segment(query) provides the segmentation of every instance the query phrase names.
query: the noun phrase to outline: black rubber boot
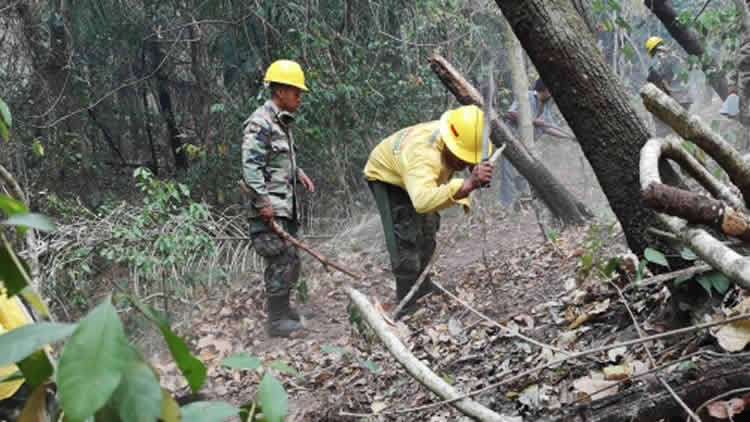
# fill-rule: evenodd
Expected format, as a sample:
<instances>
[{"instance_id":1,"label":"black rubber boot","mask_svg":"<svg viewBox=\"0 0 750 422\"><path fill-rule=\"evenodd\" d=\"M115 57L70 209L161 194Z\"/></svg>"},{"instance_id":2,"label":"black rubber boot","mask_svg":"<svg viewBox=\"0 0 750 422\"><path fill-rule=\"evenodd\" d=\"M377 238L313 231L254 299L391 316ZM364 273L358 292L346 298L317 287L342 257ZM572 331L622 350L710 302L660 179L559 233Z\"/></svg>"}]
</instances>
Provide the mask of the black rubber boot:
<instances>
[{"instance_id":1,"label":"black rubber boot","mask_svg":"<svg viewBox=\"0 0 750 422\"><path fill-rule=\"evenodd\" d=\"M395 317L397 320L405 316L413 314L417 309L416 301L429 293L440 294L440 290L433 285L428 277L422 284L415 294L403 308ZM396 278L396 290L398 303L400 303L407 295L416 281L416 280L401 278Z\"/></svg>"},{"instance_id":2,"label":"black rubber boot","mask_svg":"<svg viewBox=\"0 0 750 422\"><path fill-rule=\"evenodd\" d=\"M268 334L272 337L289 337L292 332L305 328L298 320L293 319L290 308L288 294L281 296L274 296L268 297Z\"/></svg>"}]
</instances>

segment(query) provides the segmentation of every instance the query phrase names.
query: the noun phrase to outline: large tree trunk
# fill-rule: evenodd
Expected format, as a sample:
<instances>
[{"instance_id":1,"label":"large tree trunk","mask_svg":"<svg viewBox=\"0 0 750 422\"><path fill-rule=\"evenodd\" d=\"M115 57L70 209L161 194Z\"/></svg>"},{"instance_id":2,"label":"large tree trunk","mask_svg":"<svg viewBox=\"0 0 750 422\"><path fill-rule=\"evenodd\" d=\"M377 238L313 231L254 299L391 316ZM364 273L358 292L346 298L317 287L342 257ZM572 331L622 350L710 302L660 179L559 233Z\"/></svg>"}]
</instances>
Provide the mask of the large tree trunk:
<instances>
[{"instance_id":1,"label":"large tree trunk","mask_svg":"<svg viewBox=\"0 0 750 422\"><path fill-rule=\"evenodd\" d=\"M514 137L510 130L495 112L491 117L491 140L495 146L506 145L504 153L510 161L529 182L542 199L550 208L554 214L566 224L582 224L590 214L584 205L577 202L573 196L552 174L540 161L533 157L518 139ZM477 90L471 85L442 57L434 54L430 59L430 66L444 84L456 97L459 103L483 106L483 100Z\"/></svg>"},{"instance_id":2,"label":"large tree trunk","mask_svg":"<svg viewBox=\"0 0 750 422\"><path fill-rule=\"evenodd\" d=\"M701 58L705 52L701 37L694 29L683 27L677 20L677 14L670 4L668 0L644 0L645 6L652 11L655 16L661 21L672 36L689 55L693 55ZM720 66L712 58L710 63L703 69L707 76L711 85L722 100L726 99L728 92L727 83L725 77L724 72L720 71Z\"/></svg>"},{"instance_id":3,"label":"large tree trunk","mask_svg":"<svg viewBox=\"0 0 750 422\"><path fill-rule=\"evenodd\" d=\"M640 204L639 151L650 135L632 107L624 91L596 48L596 44L579 14L574 10L569 0L530 0L522 2L507 0L496 0L549 89L568 123L573 130L602 187L611 207L622 225L630 248L639 256L652 240L646 229L657 222L655 214ZM667 182L675 182L678 176L666 165L662 175L669 176Z\"/></svg>"}]
</instances>

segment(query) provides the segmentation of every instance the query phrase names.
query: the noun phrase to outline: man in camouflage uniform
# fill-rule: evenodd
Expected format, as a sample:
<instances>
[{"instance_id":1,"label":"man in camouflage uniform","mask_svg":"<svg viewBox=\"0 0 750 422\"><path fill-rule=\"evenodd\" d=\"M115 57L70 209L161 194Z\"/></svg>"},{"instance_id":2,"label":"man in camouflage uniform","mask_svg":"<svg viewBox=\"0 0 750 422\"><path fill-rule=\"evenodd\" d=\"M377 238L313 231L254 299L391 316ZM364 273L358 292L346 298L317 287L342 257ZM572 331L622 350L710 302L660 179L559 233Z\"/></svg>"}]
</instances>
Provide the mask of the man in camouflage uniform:
<instances>
[{"instance_id":1,"label":"man in camouflage uniform","mask_svg":"<svg viewBox=\"0 0 750 422\"><path fill-rule=\"evenodd\" d=\"M290 291L295 287L300 274L300 261L297 248L280 237L269 225L274 221L293 236L297 230L297 217L295 191L296 183L300 182L310 192L314 192L314 185L301 169L296 167L293 137L289 127L294 119L294 114L301 101L301 92L308 90L304 83L304 74L299 64L288 60L278 60L268 68L264 81L270 86L271 98L245 121L242 148L243 179L250 192L250 234L257 253L264 257L266 264L264 278L267 298L269 335L275 337L287 337L293 332L303 328L299 313L289 305Z\"/></svg>"},{"instance_id":2,"label":"man in camouflage uniform","mask_svg":"<svg viewBox=\"0 0 750 422\"><path fill-rule=\"evenodd\" d=\"M651 59L647 80L672 97L688 111L692 103L685 81L681 81L679 77L684 62L666 46L660 37L653 36L648 39L646 43L646 48ZM655 136L662 137L672 133L671 127L655 117Z\"/></svg>"}]
</instances>

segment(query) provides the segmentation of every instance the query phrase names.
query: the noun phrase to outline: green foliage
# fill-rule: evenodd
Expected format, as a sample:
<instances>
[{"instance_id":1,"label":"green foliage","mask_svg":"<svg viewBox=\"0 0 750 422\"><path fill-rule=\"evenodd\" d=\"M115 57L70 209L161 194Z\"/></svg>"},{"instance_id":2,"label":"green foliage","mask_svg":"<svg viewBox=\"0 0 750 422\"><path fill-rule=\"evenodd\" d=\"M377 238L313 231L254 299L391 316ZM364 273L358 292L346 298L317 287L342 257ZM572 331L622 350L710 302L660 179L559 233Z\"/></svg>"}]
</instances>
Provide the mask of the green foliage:
<instances>
[{"instance_id":1,"label":"green foliage","mask_svg":"<svg viewBox=\"0 0 750 422\"><path fill-rule=\"evenodd\" d=\"M577 273L578 280L584 280L592 275L609 277L615 269L618 263L617 258L607 258L600 252L603 246L603 242L613 233L616 222L604 227L597 223L592 223L588 227L583 246L583 252L578 258L579 267Z\"/></svg>"},{"instance_id":2,"label":"green foliage","mask_svg":"<svg viewBox=\"0 0 750 422\"><path fill-rule=\"evenodd\" d=\"M172 331L166 318L154 309L140 303L135 298L130 298L136 307L153 323L159 328L178 367L187 380L193 392L197 392L205 380L207 371L204 365L190 353L186 343Z\"/></svg>"},{"instance_id":3,"label":"green foliage","mask_svg":"<svg viewBox=\"0 0 750 422\"><path fill-rule=\"evenodd\" d=\"M113 239L102 248L101 255L117 263L125 264L143 273L145 281L155 283L168 281L177 290L186 287L180 280L170 279L170 275L163 269L172 267L181 268L187 266L189 258L200 252L209 254L214 250L210 235L200 229L201 222L208 218L210 210L204 205L193 202L190 198L190 191L185 185L174 182L165 182L155 178L150 170L145 168L138 168L134 172L137 187L145 194L140 212L132 218L131 224L114 227ZM180 222L166 230L163 225L174 221Z\"/></svg>"},{"instance_id":4,"label":"green foliage","mask_svg":"<svg viewBox=\"0 0 750 422\"><path fill-rule=\"evenodd\" d=\"M220 402L196 402L187 405L183 408L181 414L182 422L220 422L232 417L239 413L240 410L226 403Z\"/></svg>"},{"instance_id":5,"label":"green foliage","mask_svg":"<svg viewBox=\"0 0 750 422\"><path fill-rule=\"evenodd\" d=\"M47 344L52 344L71 335L77 326L73 324L41 322L31 325L23 326L10 331L0 337L0 350L5 351L0 357L0 367L20 361L31 354L36 350Z\"/></svg>"},{"instance_id":6,"label":"green foliage","mask_svg":"<svg viewBox=\"0 0 750 422\"><path fill-rule=\"evenodd\" d=\"M288 397L286 392L280 382L273 375L265 374L258 388L258 401L259 405L262 410L266 422L283 422L288 410Z\"/></svg>"},{"instance_id":7,"label":"green foliage","mask_svg":"<svg viewBox=\"0 0 750 422\"><path fill-rule=\"evenodd\" d=\"M648 262L656 264L665 267L669 268L669 265L664 254L661 252L652 248L646 248L644 251L644 257Z\"/></svg>"},{"instance_id":8,"label":"green foliage","mask_svg":"<svg viewBox=\"0 0 750 422\"><path fill-rule=\"evenodd\" d=\"M250 370L254 370L260 367L261 363L259 359L256 357L251 356L246 353L230 356L224 359L220 363L221 365L233 369Z\"/></svg>"},{"instance_id":9,"label":"green foliage","mask_svg":"<svg viewBox=\"0 0 750 422\"><path fill-rule=\"evenodd\" d=\"M124 329L116 312L110 301L107 300L93 310L81 321L65 347L60 360L57 378L61 403L67 418L74 422L83 421L92 415L105 404L120 383L124 370L129 364L137 359L136 353L127 344Z\"/></svg>"}]
</instances>

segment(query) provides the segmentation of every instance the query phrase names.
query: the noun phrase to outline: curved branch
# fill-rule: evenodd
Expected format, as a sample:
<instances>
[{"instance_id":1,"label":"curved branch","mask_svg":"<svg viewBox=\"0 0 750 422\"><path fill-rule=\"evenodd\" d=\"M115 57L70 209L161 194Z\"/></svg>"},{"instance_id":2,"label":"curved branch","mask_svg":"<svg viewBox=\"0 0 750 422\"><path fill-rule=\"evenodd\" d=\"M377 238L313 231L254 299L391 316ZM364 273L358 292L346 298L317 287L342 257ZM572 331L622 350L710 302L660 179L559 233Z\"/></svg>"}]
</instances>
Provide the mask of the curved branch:
<instances>
[{"instance_id":1,"label":"curved branch","mask_svg":"<svg viewBox=\"0 0 750 422\"><path fill-rule=\"evenodd\" d=\"M704 150L708 154L725 170L730 179L740 190L746 203L750 197L750 166L742 158L740 153L719 135L714 132L705 124L701 118L690 114L672 98L649 82L640 90L641 97L646 109L672 127L675 132L685 139L689 139Z\"/></svg>"},{"instance_id":2,"label":"curved branch","mask_svg":"<svg viewBox=\"0 0 750 422\"><path fill-rule=\"evenodd\" d=\"M750 288L750 259L744 257L728 247L704 230L688 227L687 222L679 218L657 213L657 218L684 243L690 247L695 253L714 268L719 271L745 288ZM659 172L658 163L662 155L661 139L655 138L649 140L641 150L640 165L640 178L642 193L647 192L652 184L662 184Z\"/></svg>"}]
</instances>

